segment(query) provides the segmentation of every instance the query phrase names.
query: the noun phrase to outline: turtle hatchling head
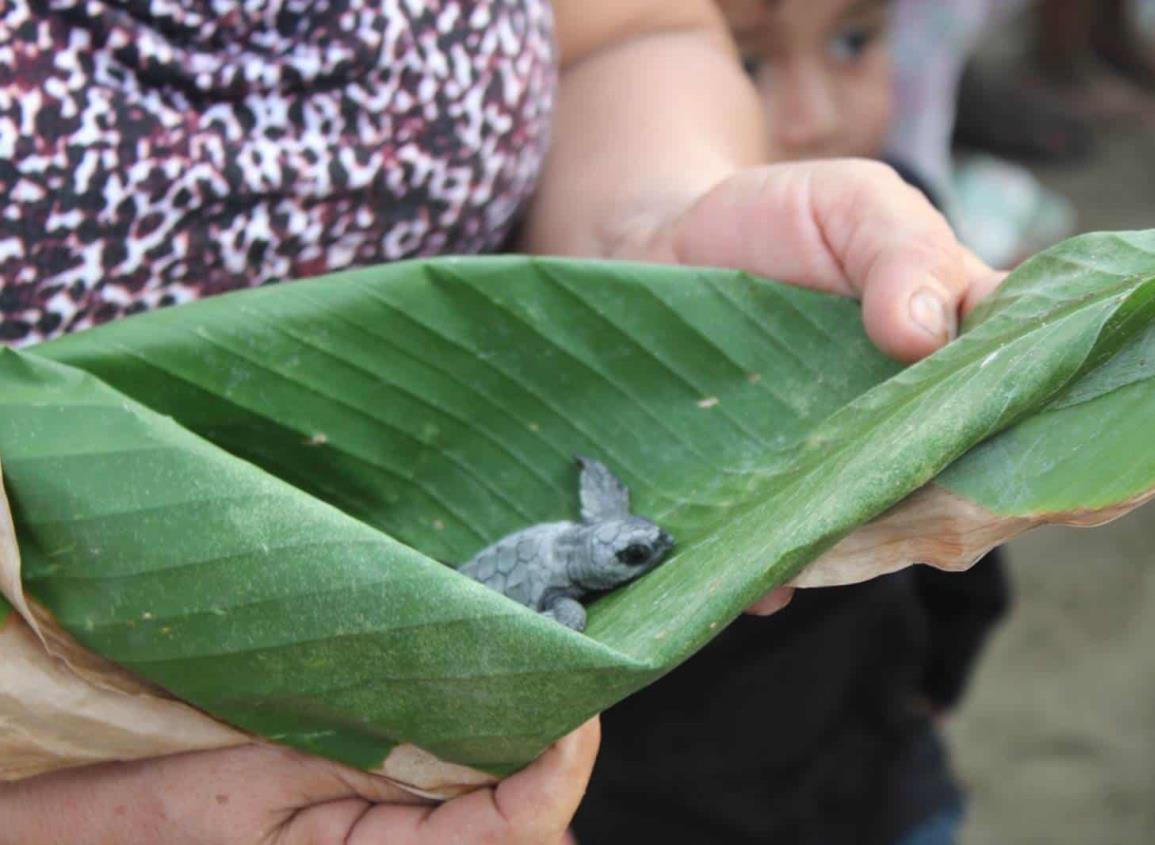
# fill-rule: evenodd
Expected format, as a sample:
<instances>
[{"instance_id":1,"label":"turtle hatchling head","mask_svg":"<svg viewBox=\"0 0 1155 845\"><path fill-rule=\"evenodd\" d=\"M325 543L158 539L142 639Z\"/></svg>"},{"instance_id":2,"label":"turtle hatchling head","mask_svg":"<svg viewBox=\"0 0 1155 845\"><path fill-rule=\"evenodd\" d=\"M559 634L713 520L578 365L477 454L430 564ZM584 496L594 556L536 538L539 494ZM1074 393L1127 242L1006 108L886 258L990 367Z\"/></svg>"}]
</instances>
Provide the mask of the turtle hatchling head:
<instances>
[{"instance_id":1,"label":"turtle hatchling head","mask_svg":"<svg viewBox=\"0 0 1155 845\"><path fill-rule=\"evenodd\" d=\"M657 566L673 548L674 542L671 536L652 522L642 517L631 516L623 519L608 520L590 527L588 538L588 553L575 578L580 587L592 591L608 590L639 577Z\"/></svg>"}]
</instances>

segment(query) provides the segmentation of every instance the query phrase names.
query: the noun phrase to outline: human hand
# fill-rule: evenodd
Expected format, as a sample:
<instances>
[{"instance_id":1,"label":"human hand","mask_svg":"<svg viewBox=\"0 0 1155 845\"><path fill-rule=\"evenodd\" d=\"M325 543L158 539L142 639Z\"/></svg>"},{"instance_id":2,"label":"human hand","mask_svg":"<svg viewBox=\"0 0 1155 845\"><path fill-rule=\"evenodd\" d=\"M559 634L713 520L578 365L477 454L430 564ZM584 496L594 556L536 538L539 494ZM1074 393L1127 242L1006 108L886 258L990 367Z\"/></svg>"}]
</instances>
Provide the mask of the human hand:
<instances>
[{"instance_id":1,"label":"human hand","mask_svg":"<svg viewBox=\"0 0 1155 845\"><path fill-rule=\"evenodd\" d=\"M326 760L279 747L256 745L69 770L0 786L0 843L81 845L100 842L217 845L338 845L365 845L386 842L402 845L447 845L484 842L499 845L553 845L560 842L585 790L600 740L599 722L595 718L559 741L531 765L491 788L481 789L438 805L415 797L382 779Z\"/></svg>"},{"instance_id":2,"label":"human hand","mask_svg":"<svg viewBox=\"0 0 1155 845\"><path fill-rule=\"evenodd\" d=\"M958 242L948 224L920 192L908 185L887 165L867 160L827 160L747 168L735 173L695 200L668 208L652 208L623 221L614 243L614 257L674 263L735 268L790 284L861 298L864 323L869 336L882 351L901 361L914 361L929 354L956 336L959 319L1001 282L1005 275L994 271Z\"/></svg>"},{"instance_id":3,"label":"human hand","mask_svg":"<svg viewBox=\"0 0 1155 845\"><path fill-rule=\"evenodd\" d=\"M912 361L929 354L956 336L959 319L1004 278L959 244L948 224L923 196L883 164L857 160L832 160L751 168L738 172L684 208L653 212L629 221L615 242L618 257L674 263L730 267L796 285L859 297L863 302L863 317L867 332L880 349L899 360ZM775 588L746 611L763 617L783 609L793 597L793 587Z\"/></svg>"}]
</instances>

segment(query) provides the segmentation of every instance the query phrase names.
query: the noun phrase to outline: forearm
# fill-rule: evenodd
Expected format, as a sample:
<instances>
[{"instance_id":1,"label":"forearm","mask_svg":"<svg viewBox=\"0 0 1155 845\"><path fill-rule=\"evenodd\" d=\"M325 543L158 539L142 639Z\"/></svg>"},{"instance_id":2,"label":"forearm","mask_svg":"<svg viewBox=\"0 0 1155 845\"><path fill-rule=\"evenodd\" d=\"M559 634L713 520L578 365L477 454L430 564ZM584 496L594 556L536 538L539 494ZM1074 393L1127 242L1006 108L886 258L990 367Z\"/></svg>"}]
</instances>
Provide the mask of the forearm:
<instances>
[{"instance_id":1,"label":"forearm","mask_svg":"<svg viewBox=\"0 0 1155 845\"><path fill-rule=\"evenodd\" d=\"M617 245L627 238L636 244L638 232L657 225L673 210L683 208L726 176L762 160L765 141L761 108L733 53L726 30L709 3L663 1L670 11L612 33L597 33L604 42L595 46L588 35L572 55L565 55L567 21L564 3L557 3L563 48L563 67L551 150L526 227L526 249L541 253L605 256L617 254Z\"/></svg>"}]
</instances>

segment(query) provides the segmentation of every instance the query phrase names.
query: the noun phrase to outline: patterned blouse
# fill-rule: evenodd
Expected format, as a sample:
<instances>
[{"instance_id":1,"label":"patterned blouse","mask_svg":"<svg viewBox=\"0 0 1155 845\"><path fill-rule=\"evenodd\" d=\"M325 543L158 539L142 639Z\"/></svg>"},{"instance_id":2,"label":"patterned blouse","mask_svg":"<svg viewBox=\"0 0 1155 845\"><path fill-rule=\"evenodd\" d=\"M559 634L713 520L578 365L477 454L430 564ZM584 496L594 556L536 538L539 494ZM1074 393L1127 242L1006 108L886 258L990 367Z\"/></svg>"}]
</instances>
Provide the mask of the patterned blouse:
<instances>
[{"instance_id":1,"label":"patterned blouse","mask_svg":"<svg viewBox=\"0 0 1155 845\"><path fill-rule=\"evenodd\" d=\"M415 256L492 250L504 241L541 168L556 84L552 21L547 0L0 0L0 343L25 344L142 311L242 287Z\"/></svg>"}]
</instances>

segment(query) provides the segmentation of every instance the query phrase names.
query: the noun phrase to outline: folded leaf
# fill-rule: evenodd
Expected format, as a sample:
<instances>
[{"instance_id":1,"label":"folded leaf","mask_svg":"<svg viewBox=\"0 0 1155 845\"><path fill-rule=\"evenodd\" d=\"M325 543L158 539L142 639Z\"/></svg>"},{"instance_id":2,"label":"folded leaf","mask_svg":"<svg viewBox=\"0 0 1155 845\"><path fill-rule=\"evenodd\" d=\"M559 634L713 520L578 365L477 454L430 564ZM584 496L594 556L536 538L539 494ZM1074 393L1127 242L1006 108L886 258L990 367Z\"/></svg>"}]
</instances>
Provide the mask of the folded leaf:
<instances>
[{"instance_id":1,"label":"folded leaf","mask_svg":"<svg viewBox=\"0 0 1155 845\"><path fill-rule=\"evenodd\" d=\"M795 579L801 587L846 584L896 569L916 560L951 569L965 568L992 547L1040 524L1098 525L1118 517L1155 496L1155 452L1148 433L1155 408L1155 326L1148 321L1127 336L1118 352L1063 388L1054 399L1011 428L977 446L941 473L934 482L846 539ZM995 312L1005 319L1011 308L1032 308L1031 298L1078 300L1106 286L1141 281L1155 267L1155 237L1146 232L1087 235L1061 244L1028 262L972 316L971 325Z\"/></svg>"},{"instance_id":2,"label":"folded leaf","mask_svg":"<svg viewBox=\"0 0 1155 845\"><path fill-rule=\"evenodd\" d=\"M1018 270L957 342L904 371L870 348L854 303L722 271L506 257L411 262L234 294L134 318L0 358L0 448L23 557L23 587L79 642L233 726L366 768L376 768L400 742L497 774L521 765L556 737L677 665L769 588L789 581L840 540L935 478L968 507L1025 524L1082 508L1103 511L1138 502L1155 487L1155 448L1142 437L1144 413L1155 399L1149 354L1155 317L1155 233L1083 237L1044 254ZM594 603L584 637L542 618L435 562L461 561L509 530L577 515L574 453L607 462L630 485L635 511L657 521L678 539L677 555L641 580ZM869 572L912 562L900 543Z\"/></svg>"}]
</instances>

